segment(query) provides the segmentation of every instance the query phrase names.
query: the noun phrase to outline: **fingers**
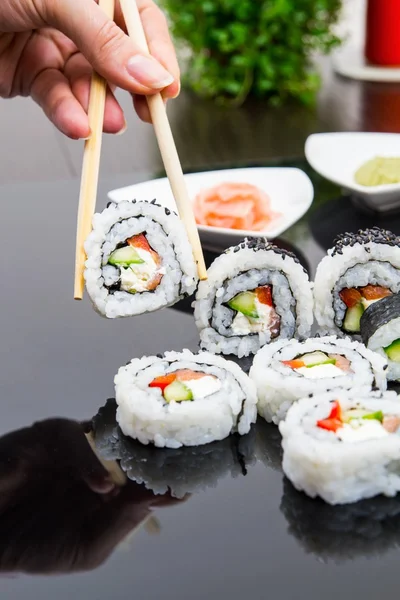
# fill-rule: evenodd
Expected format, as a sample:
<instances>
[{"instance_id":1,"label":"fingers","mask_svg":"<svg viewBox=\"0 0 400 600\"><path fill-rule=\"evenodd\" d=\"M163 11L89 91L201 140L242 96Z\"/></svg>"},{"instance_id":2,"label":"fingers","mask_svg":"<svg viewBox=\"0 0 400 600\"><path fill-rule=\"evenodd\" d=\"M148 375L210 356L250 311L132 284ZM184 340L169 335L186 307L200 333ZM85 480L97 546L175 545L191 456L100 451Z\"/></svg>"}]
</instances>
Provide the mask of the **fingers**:
<instances>
[{"instance_id":1,"label":"fingers","mask_svg":"<svg viewBox=\"0 0 400 600\"><path fill-rule=\"evenodd\" d=\"M87 60L79 53L75 53L68 61L64 69L64 73L69 80L73 94L86 112L88 111L90 86L92 72L92 68ZM107 93L104 118L104 124L103 128L104 132L112 134L122 133L126 127L124 113L110 88L108 88Z\"/></svg>"},{"instance_id":2,"label":"fingers","mask_svg":"<svg viewBox=\"0 0 400 600\"><path fill-rule=\"evenodd\" d=\"M31 96L41 107L47 116L60 131L72 139L87 138L90 134L90 130L87 115L82 106L74 96L67 78L58 69L46 69L39 74L34 81L31 88Z\"/></svg>"},{"instance_id":3,"label":"fingers","mask_svg":"<svg viewBox=\"0 0 400 600\"><path fill-rule=\"evenodd\" d=\"M155 59L148 55L141 54L135 44L113 21L109 19L98 5L92 0L53 0L47 4L46 13L46 19L50 25L55 26L72 40L86 57L94 69L111 83L132 93L149 94L162 90L172 84L174 80L173 76Z\"/></svg>"},{"instance_id":4,"label":"fingers","mask_svg":"<svg viewBox=\"0 0 400 600\"><path fill-rule=\"evenodd\" d=\"M169 32L167 20L163 12L150 0L138 0L137 2L141 18L149 47L150 54L162 64L174 78L174 82L172 83L163 90L163 96L166 98L174 98L178 96L180 89L180 71L174 47Z\"/></svg>"}]
</instances>

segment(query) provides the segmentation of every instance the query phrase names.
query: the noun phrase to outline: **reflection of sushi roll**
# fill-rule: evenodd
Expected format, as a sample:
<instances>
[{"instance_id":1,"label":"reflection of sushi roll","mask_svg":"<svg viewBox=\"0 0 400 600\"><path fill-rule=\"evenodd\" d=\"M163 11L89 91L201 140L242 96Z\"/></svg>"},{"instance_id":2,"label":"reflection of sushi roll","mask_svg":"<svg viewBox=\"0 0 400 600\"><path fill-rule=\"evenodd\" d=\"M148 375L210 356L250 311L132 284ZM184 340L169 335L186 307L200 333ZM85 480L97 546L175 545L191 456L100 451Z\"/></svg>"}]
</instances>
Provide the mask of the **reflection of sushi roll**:
<instances>
[{"instance_id":1,"label":"reflection of sushi roll","mask_svg":"<svg viewBox=\"0 0 400 600\"><path fill-rule=\"evenodd\" d=\"M177 215L154 203L129 201L116 204L112 203L101 213L94 216L93 229L85 244L87 256L85 275L87 291L98 312L109 318L131 316L156 310L173 304L186 295L190 295L195 291L197 280L196 268L191 248L183 225Z\"/></svg>"},{"instance_id":2,"label":"reflection of sushi roll","mask_svg":"<svg viewBox=\"0 0 400 600\"><path fill-rule=\"evenodd\" d=\"M348 333L356 336L360 331L360 320L363 313L368 306L386 296L400 291L400 239L392 233L376 227L355 233L348 233L340 235L336 238L334 247L328 251L328 255L320 263L317 269L314 286L315 312L316 319L322 332L339 334Z\"/></svg>"},{"instance_id":3,"label":"reflection of sushi roll","mask_svg":"<svg viewBox=\"0 0 400 600\"><path fill-rule=\"evenodd\" d=\"M183 445L188 446L206 444L216 440L220 440L237 431L241 435L248 433L251 425L256 419L256 393L254 385L238 365L207 353L192 354L188 349L180 353L168 352L161 358L152 356L132 360L126 367L121 367L115 379L116 400L118 405L117 420L124 434L132 437L145 444L152 442L159 447L177 448Z\"/></svg>"},{"instance_id":4,"label":"reflection of sushi roll","mask_svg":"<svg viewBox=\"0 0 400 600\"><path fill-rule=\"evenodd\" d=\"M248 467L255 462L255 432L253 427L248 435L242 436L232 435L224 440L197 447L173 449L167 448L156 448L152 445L144 445L124 436L116 422L116 401L109 400L106 406L102 408L93 420L94 436L97 450L102 457L120 460L120 466L128 478L146 487L156 494L164 494L168 492L176 498L182 498L186 495L216 486L219 480L227 476L234 477L245 474Z\"/></svg>"},{"instance_id":5,"label":"reflection of sushi roll","mask_svg":"<svg viewBox=\"0 0 400 600\"><path fill-rule=\"evenodd\" d=\"M255 427L256 433L256 448L257 458L262 461L264 465L271 468L275 471L282 471L282 437L278 428L271 424L259 419Z\"/></svg>"},{"instance_id":6,"label":"reflection of sushi roll","mask_svg":"<svg viewBox=\"0 0 400 600\"><path fill-rule=\"evenodd\" d=\"M236 247L229 248L224 254L217 258L208 270L208 280L200 283L196 297L195 308L195 320L200 333L202 347L213 353L234 354L240 357L256 353L259 348L275 339L290 338L304 338L309 336L313 319L311 286L307 274L294 254L273 245L262 239L251 239L245 241Z\"/></svg>"},{"instance_id":7,"label":"reflection of sushi roll","mask_svg":"<svg viewBox=\"0 0 400 600\"><path fill-rule=\"evenodd\" d=\"M302 342L291 340L283 340L264 347L256 355L249 375L256 385L258 397L258 411L267 421L277 423L284 418L288 409L294 401L300 398L338 388L343 390L358 389L368 392L373 388L386 389L385 367L388 365L386 359L369 350L361 343L348 339L341 339L334 336L312 338Z\"/></svg>"},{"instance_id":8,"label":"reflection of sushi roll","mask_svg":"<svg viewBox=\"0 0 400 600\"><path fill-rule=\"evenodd\" d=\"M394 496L400 489L400 476L398 468L400 452L400 403L395 392L361 394L338 391L300 400L289 409L285 421L280 422L280 428L283 438L283 471L296 488L312 497L319 496L331 504L344 504L379 495Z\"/></svg>"},{"instance_id":9,"label":"reflection of sushi roll","mask_svg":"<svg viewBox=\"0 0 400 600\"><path fill-rule=\"evenodd\" d=\"M369 307L364 313L361 319L360 326L362 339L366 346L384 356L388 361L387 379L394 381L400 380L400 294L394 294L383 299Z\"/></svg>"},{"instance_id":10,"label":"reflection of sushi roll","mask_svg":"<svg viewBox=\"0 0 400 600\"><path fill-rule=\"evenodd\" d=\"M332 561L339 563L361 557L369 558L381 555L389 550L400 546L400 497L390 498L382 496L343 506L332 506L325 503L320 499L312 499L297 491L285 477L283 495L280 509L289 524L289 533L296 538L306 552L314 555L324 561Z\"/></svg>"}]
</instances>

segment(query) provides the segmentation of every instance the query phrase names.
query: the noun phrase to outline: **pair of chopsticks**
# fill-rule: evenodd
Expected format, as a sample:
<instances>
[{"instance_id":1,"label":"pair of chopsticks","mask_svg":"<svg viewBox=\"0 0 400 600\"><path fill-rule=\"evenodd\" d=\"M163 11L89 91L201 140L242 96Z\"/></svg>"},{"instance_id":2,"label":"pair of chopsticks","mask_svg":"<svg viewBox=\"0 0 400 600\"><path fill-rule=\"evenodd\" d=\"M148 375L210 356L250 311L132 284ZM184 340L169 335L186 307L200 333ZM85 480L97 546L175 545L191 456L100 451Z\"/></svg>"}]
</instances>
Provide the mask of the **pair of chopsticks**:
<instances>
[{"instance_id":1,"label":"pair of chopsticks","mask_svg":"<svg viewBox=\"0 0 400 600\"><path fill-rule=\"evenodd\" d=\"M91 132L91 136L85 143L78 212L75 269L74 292L74 299L82 300L84 287L84 279L83 275L86 256L84 249L84 243L91 230L96 203L104 117L105 102L107 87L107 82L94 72L91 84L88 115ZM203 280L207 278L206 268L196 223L190 199L187 191L182 169L171 130L162 96L158 93L147 98L150 112L164 166L177 206L179 214L185 226L197 266L199 278ZM142 52L150 53L138 9L135 0L119 0L128 32ZM114 19L115 0L99 0L99 5L110 19Z\"/></svg>"}]
</instances>

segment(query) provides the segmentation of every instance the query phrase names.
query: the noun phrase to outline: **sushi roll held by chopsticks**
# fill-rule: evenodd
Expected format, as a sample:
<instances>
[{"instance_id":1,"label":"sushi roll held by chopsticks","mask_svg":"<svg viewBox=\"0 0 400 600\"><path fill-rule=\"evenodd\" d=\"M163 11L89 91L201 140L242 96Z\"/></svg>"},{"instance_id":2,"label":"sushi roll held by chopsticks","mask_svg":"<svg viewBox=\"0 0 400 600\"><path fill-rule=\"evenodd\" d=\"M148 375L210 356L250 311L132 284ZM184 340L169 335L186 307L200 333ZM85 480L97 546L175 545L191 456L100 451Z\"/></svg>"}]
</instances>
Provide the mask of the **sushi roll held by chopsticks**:
<instances>
[{"instance_id":1,"label":"sushi roll held by chopsticks","mask_svg":"<svg viewBox=\"0 0 400 600\"><path fill-rule=\"evenodd\" d=\"M85 244L87 259L84 273L87 290L96 310L106 318L126 317L154 311L174 304L183 297L194 293L198 281L196 267L188 238L183 224L177 215L153 202L124 201L117 204L112 202L102 213L94 215L93 229Z\"/></svg>"},{"instance_id":2,"label":"sushi roll held by chopsticks","mask_svg":"<svg viewBox=\"0 0 400 600\"><path fill-rule=\"evenodd\" d=\"M85 142L78 213L75 267L74 298L79 300L83 298L85 262L87 258L84 245L91 231L93 214L95 210L98 182L107 82L95 73L92 78L89 101L88 117L92 136ZM207 278L207 272L192 205L187 190L179 158L161 94L157 93L147 98L148 105L164 165L185 231L184 238L189 240L189 246L197 271L198 278L202 280ZM135 0L119 0L128 32L143 53L150 54L139 11ZM114 19L115 0L99 0L99 5L110 19Z\"/></svg>"}]
</instances>

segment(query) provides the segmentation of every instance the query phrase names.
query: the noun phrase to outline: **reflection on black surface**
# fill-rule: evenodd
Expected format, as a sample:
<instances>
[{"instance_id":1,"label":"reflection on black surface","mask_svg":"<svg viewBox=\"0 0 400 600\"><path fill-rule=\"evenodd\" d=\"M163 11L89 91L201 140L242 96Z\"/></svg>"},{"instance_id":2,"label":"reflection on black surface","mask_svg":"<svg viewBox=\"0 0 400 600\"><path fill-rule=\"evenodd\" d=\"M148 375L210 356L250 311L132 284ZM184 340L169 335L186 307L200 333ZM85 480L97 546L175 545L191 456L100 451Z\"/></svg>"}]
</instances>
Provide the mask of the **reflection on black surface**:
<instances>
[{"instance_id":1,"label":"reflection on black surface","mask_svg":"<svg viewBox=\"0 0 400 600\"><path fill-rule=\"evenodd\" d=\"M110 399L93 420L93 434L97 450L102 457L120 461L120 466L130 479L138 483L142 483L156 494L163 494L170 492L172 496L179 498L217 485L218 481L227 476L234 477L246 474L248 468L255 460L255 427L245 436L232 435L225 440L195 447L183 447L179 449L162 449L149 445L145 446L123 435L115 420L116 406L115 400Z\"/></svg>"},{"instance_id":2,"label":"reflection on black surface","mask_svg":"<svg viewBox=\"0 0 400 600\"><path fill-rule=\"evenodd\" d=\"M298 258L300 262L310 276L310 264L302 252L297 248L288 242L280 239L281 238L277 238L272 241L274 245L294 253ZM187 313L193 313L192 304L194 300L194 296L182 300L171 307L172 309ZM208 250L203 248L204 257L207 268L209 268L212 263L222 252Z\"/></svg>"},{"instance_id":3,"label":"reflection on black surface","mask_svg":"<svg viewBox=\"0 0 400 600\"><path fill-rule=\"evenodd\" d=\"M282 458L283 452L281 444L282 437L277 426L266 422L263 418L259 417L257 421L256 430L256 436L257 458L263 462L266 466L278 471L282 471Z\"/></svg>"},{"instance_id":4,"label":"reflection on black surface","mask_svg":"<svg viewBox=\"0 0 400 600\"><path fill-rule=\"evenodd\" d=\"M382 496L352 504L340 506L332 506L319 499L312 499L297 491L285 477L284 482L284 490L280 509L289 524L288 530L291 535L297 539L303 549L322 560L340 562L360 557L371 557L378 556L391 549L396 548L400 545L400 497L390 498Z\"/></svg>"},{"instance_id":5,"label":"reflection on black surface","mask_svg":"<svg viewBox=\"0 0 400 600\"><path fill-rule=\"evenodd\" d=\"M309 221L310 229L313 236L317 242L323 249L327 250L333 246L333 242L338 234L348 232L355 232L360 229L370 228L376 226L389 230L400 236L400 211L394 214L380 215L382 214L374 212L368 213L361 209L356 207L349 196L345 196L340 198L331 200L319 206L315 211L310 214Z\"/></svg>"},{"instance_id":6,"label":"reflection on black surface","mask_svg":"<svg viewBox=\"0 0 400 600\"><path fill-rule=\"evenodd\" d=\"M150 515L153 507L178 502L169 496L156 497L142 486L129 482L121 487L115 484L92 450L79 423L63 419L50 419L21 430L8 434L0 439L0 573L63 573L95 569L102 564L122 540Z\"/></svg>"}]
</instances>

